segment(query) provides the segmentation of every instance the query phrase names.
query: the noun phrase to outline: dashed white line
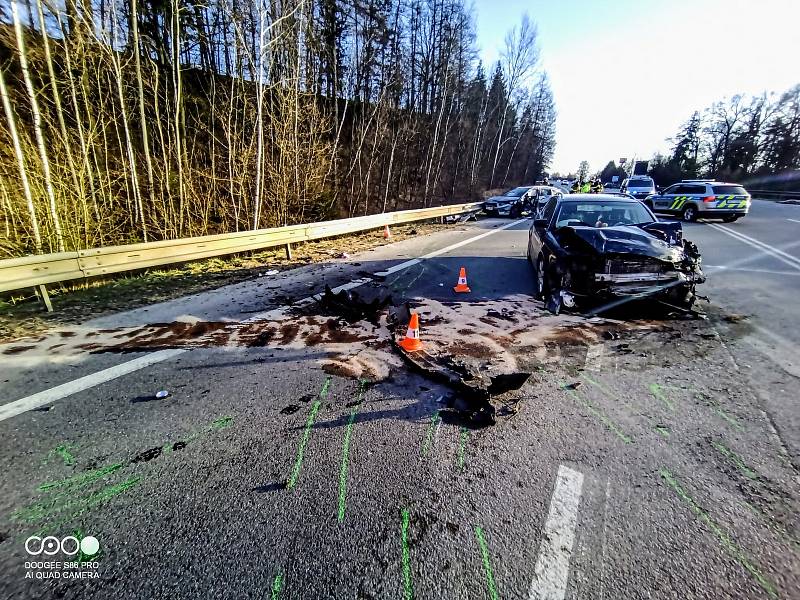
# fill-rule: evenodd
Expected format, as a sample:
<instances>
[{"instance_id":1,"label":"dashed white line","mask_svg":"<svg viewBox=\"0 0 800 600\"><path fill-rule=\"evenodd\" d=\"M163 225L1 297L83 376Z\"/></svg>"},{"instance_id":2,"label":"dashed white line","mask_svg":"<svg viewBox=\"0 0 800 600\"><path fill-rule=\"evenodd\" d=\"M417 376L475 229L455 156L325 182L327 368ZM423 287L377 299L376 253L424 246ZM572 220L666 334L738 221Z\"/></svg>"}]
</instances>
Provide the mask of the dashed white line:
<instances>
[{"instance_id":1,"label":"dashed white line","mask_svg":"<svg viewBox=\"0 0 800 600\"><path fill-rule=\"evenodd\" d=\"M534 571L534 577L529 590L529 600L561 600L565 597L575 536L575 532L583 482L583 474L562 465L559 469L547 519L544 529L538 558Z\"/></svg>"},{"instance_id":2,"label":"dashed white line","mask_svg":"<svg viewBox=\"0 0 800 600\"><path fill-rule=\"evenodd\" d=\"M187 351L180 348L159 351L137 358L32 395L0 406L0 421L48 404L87 389L176 356ZM383 273L376 273L376 275L392 274L420 263L423 259L432 258L474 242L526 221L526 219L520 219L430 253L418 258L395 265ZM293 302L291 307L285 306L252 316L244 321L245 323L262 320L278 318L285 315L290 308L306 305L318 299L321 295L314 295ZM360 278L333 288L334 293L355 288L374 280L371 278Z\"/></svg>"},{"instance_id":3,"label":"dashed white line","mask_svg":"<svg viewBox=\"0 0 800 600\"><path fill-rule=\"evenodd\" d=\"M4 405L0 406L0 421L37 408L90 388L176 356L186 351L181 349L169 349L155 352L77 379Z\"/></svg>"}]
</instances>

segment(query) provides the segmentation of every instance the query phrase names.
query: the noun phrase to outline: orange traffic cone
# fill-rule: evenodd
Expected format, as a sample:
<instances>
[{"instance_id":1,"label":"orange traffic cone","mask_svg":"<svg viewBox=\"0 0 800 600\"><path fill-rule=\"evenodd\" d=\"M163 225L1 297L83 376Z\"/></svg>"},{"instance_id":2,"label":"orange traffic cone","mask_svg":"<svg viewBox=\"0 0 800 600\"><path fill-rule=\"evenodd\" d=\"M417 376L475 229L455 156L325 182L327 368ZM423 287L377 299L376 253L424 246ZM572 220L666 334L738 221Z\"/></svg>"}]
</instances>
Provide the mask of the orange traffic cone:
<instances>
[{"instance_id":1,"label":"orange traffic cone","mask_svg":"<svg viewBox=\"0 0 800 600\"><path fill-rule=\"evenodd\" d=\"M420 339L418 314L412 313L405 338L400 342L400 346L407 351L411 352L421 350L423 346Z\"/></svg>"},{"instance_id":2,"label":"orange traffic cone","mask_svg":"<svg viewBox=\"0 0 800 600\"><path fill-rule=\"evenodd\" d=\"M383 235L384 239L391 239L391 232L390 232L388 224L386 224L384 230Z\"/></svg>"},{"instance_id":3,"label":"orange traffic cone","mask_svg":"<svg viewBox=\"0 0 800 600\"><path fill-rule=\"evenodd\" d=\"M467 284L466 271L464 267L461 267L458 280L458 284L453 288L455 292L460 293L465 293L471 291Z\"/></svg>"}]
</instances>

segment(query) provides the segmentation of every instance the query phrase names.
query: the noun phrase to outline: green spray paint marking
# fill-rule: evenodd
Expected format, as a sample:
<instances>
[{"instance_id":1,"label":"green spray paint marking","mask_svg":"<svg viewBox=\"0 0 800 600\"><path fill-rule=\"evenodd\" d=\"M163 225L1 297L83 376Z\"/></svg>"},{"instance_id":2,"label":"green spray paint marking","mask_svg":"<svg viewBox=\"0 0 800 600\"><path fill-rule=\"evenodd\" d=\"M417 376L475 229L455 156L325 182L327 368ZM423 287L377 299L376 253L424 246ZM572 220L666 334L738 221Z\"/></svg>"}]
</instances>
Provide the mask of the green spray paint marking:
<instances>
[{"instance_id":1,"label":"green spray paint marking","mask_svg":"<svg viewBox=\"0 0 800 600\"><path fill-rule=\"evenodd\" d=\"M720 406L717 400L706 395L701 392L693 391L694 398L703 402L708 406L709 406L724 420L736 429L740 431L744 431L744 428L735 417L733 417L725 412Z\"/></svg>"},{"instance_id":2,"label":"green spray paint marking","mask_svg":"<svg viewBox=\"0 0 800 600\"><path fill-rule=\"evenodd\" d=\"M560 385L561 389L565 391L577 402L582 405L602 422L626 444L632 443L632 438L623 433L621 429L603 413L594 407L588 400L584 400L581 396L561 382Z\"/></svg>"},{"instance_id":3,"label":"green spray paint marking","mask_svg":"<svg viewBox=\"0 0 800 600\"><path fill-rule=\"evenodd\" d=\"M405 600L413 600L413 591L411 582L410 561L408 539L409 517L409 511L403 508L402 513L401 535L402 549L402 564L404 591L404 596Z\"/></svg>"},{"instance_id":4,"label":"green spray paint marking","mask_svg":"<svg viewBox=\"0 0 800 600\"><path fill-rule=\"evenodd\" d=\"M658 434L667 439L670 435L670 431L668 427L659 425L655 425L654 429Z\"/></svg>"},{"instance_id":5,"label":"green spray paint marking","mask_svg":"<svg viewBox=\"0 0 800 600\"><path fill-rule=\"evenodd\" d=\"M747 501L742 501L743 506L744 505L755 514L761 517L766 523L769 529L777 533L793 546L800 550L800 541L787 531L785 527L778 523L775 523L773 519L758 508Z\"/></svg>"},{"instance_id":6,"label":"green spray paint marking","mask_svg":"<svg viewBox=\"0 0 800 600\"><path fill-rule=\"evenodd\" d=\"M57 488L72 488L81 487L87 484L102 478L122 468L123 463L116 463L83 473L58 481L42 484L38 487L39 491L48 491Z\"/></svg>"},{"instance_id":7,"label":"green spray paint marking","mask_svg":"<svg viewBox=\"0 0 800 600\"><path fill-rule=\"evenodd\" d=\"M661 476L674 491L684 500L699 519L708 526L717 537L724 549L748 571L771 597L778 598L777 592L771 582L764 577L757 567L752 564L737 545L732 541L727 533L701 508L696 503L681 486L671 472L666 469L660 469Z\"/></svg>"},{"instance_id":8,"label":"green spray paint marking","mask_svg":"<svg viewBox=\"0 0 800 600\"><path fill-rule=\"evenodd\" d=\"M290 477L287 483L287 488L292 489L296 484L301 470L304 457L304 452L310 436L312 426L314 422L323 400L327 397L332 377L328 376L324 383L318 399L312 405L298 449L296 460Z\"/></svg>"},{"instance_id":9,"label":"green spray paint marking","mask_svg":"<svg viewBox=\"0 0 800 600\"><path fill-rule=\"evenodd\" d=\"M358 410L362 400L364 389L368 380L360 380L359 385L356 402L355 406L351 412L345 432L343 444L342 461L340 470L339 483L338 513L337 517L339 522L343 522L345 513L346 499L346 489L349 459L349 449L351 436L354 423Z\"/></svg>"},{"instance_id":10,"label":"green spray paint marking","mask_svg":"<svg viewBox=\"0 0 800 600\"><path fill-rule=\"evenodd\" d=\"M433 437L434 430L437 423L440 419L439 410L437 410L432 417L432 418L427 430L422 449L422 455L427 456L430 450L431 445Z\"/></svg>"},{"instance_id":11,"label":"green spray paint marking","mask_svg":"<svg viewBox=\"0 0 800 600\"><path fill-rule=\"evenodd\" d=\"M495 585L493 574L491 568L487 546L484 537L483 531L480 526L475 526L475 533L481 552L484 569L486 575L489 594L491 600L497 600L498 596Z\"/></svg>"},{"instance_id":12,"label":"green spray paint marking","mask_svg":"<svg viewBox=\"0 0 800 600\"><path fill-rule=\"evenodd\" d=\"M652 396L657 400L663 403L670 411L674 411L675 409L674 403L664 394L663 390L663 386L657 383L651 383L649 386L649 390Z\"/></svg>"},{"instance_id":13,"label":"green spray paint marking","mask_svg":"<svg viewBox=\"0 0 800 600\"><path fill-rule=\"evenodd\" d=\"M460 470L464 471L465 449L467 440L469 432L467 428L462 426L460 430L460 436L458 454L458 466Z\"/></svg>"},{"instance_id":14,"label":"green spray paint marking","mask_svg":"<svg viewBox=\"0 0 800 600\"><path fill-rule=\"evenodd\" d=\"M271 591L271 600L276 600L280 597L280 593L282 589L283 577L281 573L278 573L274 579Z\"/></svg>"},{"instance_id":15,"label":"green spray paint marking","mask_svg":"<svg viewBox=\"0 0 800 600\"><path fill-rule=\"evenodd\" d=\"M31 522L40 520L50 515L64 512L68 510L78 509L76 515L84 512L90 508L107 501L135 486L140 481L140 477L135 477L118 484L104 488L85 497L65 502L60 501L63 496L57 496L17 511L12 515L14 519Z\"/></svg>"},{"instance_id":16,"label":"green spray paint marking","mask_svg":"<svg viewBox=\"0 0 800 600\"><path fill-rule=\"evenodd\" d=\"M212 422L209 428L212 429L219 430L227 427L233 422L233 417L229 416L224 416L219 418Z\"/></svg>"},{"instance_id":17,"label":"green spray paint marking","mask_svg":"<svg viewBox=\"0 0 800 600\"><path fill-rule=\"evenodd\" d=\"M62 459L64 465L69 466L73 466L75 463L75 457L69 450L74 447L66 444L58 446L50 452L45 460L45 463L49 461L51 457L56 456Z\"/></svg>"},{"instance_id":18,"label":"green spray paint marking","mask_svg":"<svg viewBox=\"0 0 800 600\"><path fill-rule=\"evenodd\" d=\"M713 447L727 458L747 477L751 479L758 479L758 473L748 467L740 456L728 448L720 442L712 441L711 443Z\"/></svg>"}]
</instances>

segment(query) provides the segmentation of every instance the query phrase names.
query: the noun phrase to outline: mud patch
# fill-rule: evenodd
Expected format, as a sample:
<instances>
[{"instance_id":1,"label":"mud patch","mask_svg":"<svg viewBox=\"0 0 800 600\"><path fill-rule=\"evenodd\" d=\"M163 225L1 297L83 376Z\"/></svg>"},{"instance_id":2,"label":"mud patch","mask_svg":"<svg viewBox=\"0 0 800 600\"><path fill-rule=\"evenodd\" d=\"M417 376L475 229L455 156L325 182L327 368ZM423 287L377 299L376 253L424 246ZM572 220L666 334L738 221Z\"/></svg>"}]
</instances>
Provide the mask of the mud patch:
<instances>
[{"instance_id":1,"label":"mud patch","mask_svg":"<svg viewBox=\"0 0 800 600\"><path fill-rule=\"evenodd\" d=\"M295 404L291 404L281 409L280 413L286 415L290 415L296 413L300 408L300 406Z\"/></svg>"}]
</instances>

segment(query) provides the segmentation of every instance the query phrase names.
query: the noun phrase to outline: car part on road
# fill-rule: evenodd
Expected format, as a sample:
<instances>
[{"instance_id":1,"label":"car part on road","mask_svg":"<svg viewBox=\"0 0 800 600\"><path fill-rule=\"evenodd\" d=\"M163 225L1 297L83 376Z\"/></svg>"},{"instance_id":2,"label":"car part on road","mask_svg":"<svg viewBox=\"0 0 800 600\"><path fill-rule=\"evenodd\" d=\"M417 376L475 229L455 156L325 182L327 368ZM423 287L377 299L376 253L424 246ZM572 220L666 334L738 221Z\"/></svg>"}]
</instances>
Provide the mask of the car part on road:
<instances>
[{"instance_id":1,"label":"car part on road","mask_svg":"<svg viewBox=\"0 0 800 600\"><path fill-rule=\"evenodd\" d=\"M377 297L371 301L365 301L358 292L346 289L335 294L327 284L318 304L325 310L341 317L348 322L353 323L364 319L376 325L380 314L386 307L393 304L391 295L383 298Z\"/></svg>"},{"instance_id":2,"label":"car part on road","mask_svg":"<svg viewBox=\"0 0 800 600\"><path fill-rule=\"evenodd\" d=\"M496 423L496 411L490 400L492 396L496 396L521 388L531 375L525 371L487 376L473 368L450 357L437 357L423 350L410 352L393 339L393 346L405 361L412 369L425 376L448 386L459 394L459 400L453 406L462 425L473 428L482 428Z\"/></svg>"}]
</instances>

